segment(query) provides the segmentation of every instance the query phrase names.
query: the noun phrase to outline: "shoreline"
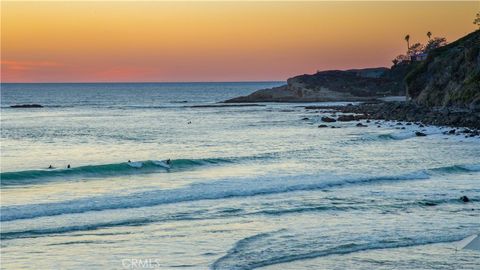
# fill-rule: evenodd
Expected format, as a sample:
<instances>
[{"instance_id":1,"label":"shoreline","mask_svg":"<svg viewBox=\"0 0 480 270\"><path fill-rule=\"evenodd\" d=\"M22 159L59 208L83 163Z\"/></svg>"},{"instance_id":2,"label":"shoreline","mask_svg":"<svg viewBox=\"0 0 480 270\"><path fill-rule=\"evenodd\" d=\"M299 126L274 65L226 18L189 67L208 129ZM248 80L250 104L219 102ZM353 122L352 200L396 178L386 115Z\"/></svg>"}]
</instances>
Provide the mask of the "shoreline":
<instances>
[{"instance_id":1,"label":"shoreline","mask_svg":"<svg viewBox=\"0 0 480 270\"><path fill-rule=\"evenodd\" d=\"M379 120L400 121L416 123L427 125L443 126L455 128L465 128L465 130L471 137L480 136L480 112L475 112L464 110L456 110L452 108L429 108L408 102L388 102L362 103L357 105L337 106L305 106L305 110L324 110L326 109L345 114L343 117L339 117L334 121L357 121L366 119L371 120Z\"/></svg>"}]
</instances>

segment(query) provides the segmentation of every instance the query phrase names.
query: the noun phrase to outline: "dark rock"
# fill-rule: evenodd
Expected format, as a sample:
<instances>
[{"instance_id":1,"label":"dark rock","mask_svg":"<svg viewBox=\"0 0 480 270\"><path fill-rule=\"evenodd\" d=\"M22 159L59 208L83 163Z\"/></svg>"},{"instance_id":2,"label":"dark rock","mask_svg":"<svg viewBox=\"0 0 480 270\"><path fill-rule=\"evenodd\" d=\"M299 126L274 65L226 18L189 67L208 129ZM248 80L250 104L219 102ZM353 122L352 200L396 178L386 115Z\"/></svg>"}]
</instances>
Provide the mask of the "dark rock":
<instances>
[{"instance_id":1,"label":"dark rock","mask_svg":"<svg viewBox=\"0 0 480 270\"><path fill-rule=\"evenodd\" d=\"M426 136L428 135L422 132L417 131L416 133L415 131L415 135L418 136Z\"/></svg>"},{"instance_id":2,"label":"dark rock","mask_svg":"<svg viewBox=\"0 0 480 270\"><path fill-rule=\"evenodd\" d=\"M352 121L364 119L370 119L384 120L391 126L401 127L402 123L398 124L392 120L401 121L407 121L402 125L406 125L413 122L421 128L428 126L427 124L436 125L456 127L468 127L468 129L476 130L480 129L480 113L473 113L469 111L462 110L456 111L450 108L450 113L447 117L443 115L444 111L434 109L408 102L385 102L383 103L367 104L363 103L358 105L348 106L330 106L329 109L344 113L338 116L337 121ZM473 131L466 130L465 132L469 133ZM459 128L455 133L459 133ZM378 125L378 120L375 125Z\"/></svg>"},{"instance_id":3,"label":"dark rock","mask_svg":"<svg viewBox=\"0 0 480 270\"><path fill-rule=\"evenodd\" d=\"M358 127L366 127L368 126L361 123L359 123L355 125Z\"/></svg>"},{"instance_id":4,"label":"dark rock","mask_svg":"<svg viewBox=\"0 0 480 270\"><path fill-rule=\"evenodd\" d=\"M455 129L451 129L453 130L448 131L448 134L455 134L456 130Z\"/></svg>"},{"instance_id":5,"label":"dark rock","mask_svg":"<svg viewBox=\"0 0 480 270\"><path fill-rule=\"evenodd\" d=\"M43 106L39 104L18 104L20 105L15 105L9 106L12 108L42 108Z\"/></svg>"},{"instance_id":6,"label":"dark rock","mask_svg":"<svg viewBox=\"0 0 480 270\"><path fill-rule=\"evenodd\" d=\"M334 119L329 117L323 117L320 119L324 122L335 122L338 121Z\"/></svg>"},{"instance_id":7,"label":"dark rock","mask_svg":"<svg viewBox=\"0 0 480 270\"><path fill-rule=\"evenodd\" d=\"M455 124L461 122L462 118L461 120L461 116L457 115L452 115L448 117L448 121L453 124Z\"/></svg>"},{"instance_id":8,"label":"dark rock","mask_svg":"<svg viewBox=\"0 0 480 270\"><path fill-rule=\"evenodd\" d=\"M230 107L264 107L267 105L259 104L210 104L208 105L202 105L184 106L187 108L213 108ZM287 111L285 112L291 112L294 110L286 110ZM281 111L286 111L284 110Z\"/></svg>"},{"instance_id":9,"label":"dark rock","mask_svg":"<svg viewBox=\"0 0 480 270\"><path fill-rule=\"evenodd\" d=\"M355 120L355 116L350 114L346 115L341 115L336 119L339 121L345 122L349 121L353 121Z\"/></svg>"},{"instance_id":10,"label":"dark rock","mask_svg":"<svg viewBox=\"0 0 480 270\"><path fill-rule=\"evenodd\" d=\"M472 101L469 106L469 109L475 112L480 112L480 95L479 97Z\"/></svg>"},{"instance_id":11,"label":"dark rock","mask_svg":"<svg viewBox=\"0 0 480 270\"><path fill-rule=\"evenodd\" d=\"M309 120L309 118L307 117L305 117L300 120Z\"/></svg>"},{"instance_id":12,"label":"dark rock","mask_svg":"<svg viewBox=\"0 0 480 270\"><path fill-rule=\"evenodd\" d=\"M325 128L329 126L323 124L321 125L319 125L318 128Z\"/></svg>"},{"instance_id":13,"label":"dark rock","mask_svg":"<svg viewBox=\"0 0 480 270\"><path fill-rule=\"evenodd\" d=\"M422 203L426 206L435 206L439 203L434 202L430 202L429 201Z\"/></svg>"}]
</instances>

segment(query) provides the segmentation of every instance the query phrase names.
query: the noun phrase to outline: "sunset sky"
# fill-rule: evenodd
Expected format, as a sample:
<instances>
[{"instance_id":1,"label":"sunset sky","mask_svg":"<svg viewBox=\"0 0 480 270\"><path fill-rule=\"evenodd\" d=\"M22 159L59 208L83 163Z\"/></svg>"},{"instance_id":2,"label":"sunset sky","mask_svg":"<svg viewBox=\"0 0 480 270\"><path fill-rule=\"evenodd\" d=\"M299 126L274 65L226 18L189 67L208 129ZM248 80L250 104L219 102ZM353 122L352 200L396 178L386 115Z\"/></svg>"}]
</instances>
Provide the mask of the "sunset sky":
<instances>
[{"instance_id":1,"label":"sunset sky","mask_svg":"<svg viewBox=\"0 0 480 270\"><path fill-rule=\"evenodd\" d=\"M294 75L314 72L318 70L355 68L381 66L390 66L393 58L406 50L405 34L410 34L412 42L426 42L426 32L431 31L434 36L443 36L452 41L474 30L473 18L480 9L480 1L460 2L290 2L126 2L107 1L101 2L1 2L1 82L124 82L201 81L250 81L283 80Z\"/></svg>"}]
</instances>

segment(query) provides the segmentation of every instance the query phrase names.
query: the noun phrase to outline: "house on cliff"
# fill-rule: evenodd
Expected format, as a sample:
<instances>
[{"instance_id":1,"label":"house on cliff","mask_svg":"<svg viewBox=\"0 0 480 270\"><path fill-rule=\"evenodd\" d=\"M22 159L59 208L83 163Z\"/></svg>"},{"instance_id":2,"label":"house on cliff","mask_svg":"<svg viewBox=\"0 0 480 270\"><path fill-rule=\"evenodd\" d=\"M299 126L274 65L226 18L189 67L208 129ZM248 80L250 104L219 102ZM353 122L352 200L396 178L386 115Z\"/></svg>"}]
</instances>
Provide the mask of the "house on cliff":
<instances>
[{"instance_id":1,"label":"house on cliff","mask_svg":"<svg viewBox=\"0 0 480 270\"><path fill-rule=\"evenodd\" d=\"M410 61L411 60L412 62L419 61L425 61L427 59L428 55L428 53L424 53L426 52L422 53L419 53L411 55Z\"/></svg>"}]
</instances>

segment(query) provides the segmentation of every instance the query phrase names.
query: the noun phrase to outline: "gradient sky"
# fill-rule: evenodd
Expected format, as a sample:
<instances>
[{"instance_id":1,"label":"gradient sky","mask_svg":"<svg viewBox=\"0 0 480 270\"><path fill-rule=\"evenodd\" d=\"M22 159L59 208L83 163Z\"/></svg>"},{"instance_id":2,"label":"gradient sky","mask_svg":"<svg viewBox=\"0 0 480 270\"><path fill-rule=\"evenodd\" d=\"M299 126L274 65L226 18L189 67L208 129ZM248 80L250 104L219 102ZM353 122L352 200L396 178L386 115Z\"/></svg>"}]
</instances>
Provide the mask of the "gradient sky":
<instances>
[{"instance_id":1,"label":"gradient sky","mask_svg":"<svg viewBox=\"0 0 480 270\"><path fill-rule=\"evenodd\" d=\"M96 2L1 2L1 82L86 82L239 81L283 80L295 75L330 69L343 69L391 65L391 59L406 50L405 34L410 34L412 42L425 42L427 38L425 33L430 30L434 36L443 36L452 41L474 30L473 17L480 9L480 1L460 2L285 2L119 2L112 1Z\"/></svg>"}]
</instances>

